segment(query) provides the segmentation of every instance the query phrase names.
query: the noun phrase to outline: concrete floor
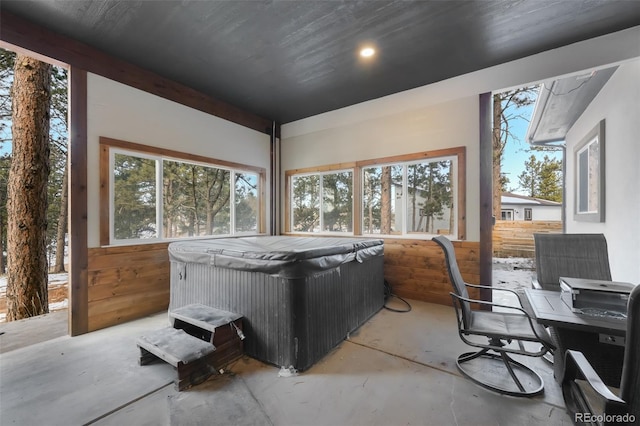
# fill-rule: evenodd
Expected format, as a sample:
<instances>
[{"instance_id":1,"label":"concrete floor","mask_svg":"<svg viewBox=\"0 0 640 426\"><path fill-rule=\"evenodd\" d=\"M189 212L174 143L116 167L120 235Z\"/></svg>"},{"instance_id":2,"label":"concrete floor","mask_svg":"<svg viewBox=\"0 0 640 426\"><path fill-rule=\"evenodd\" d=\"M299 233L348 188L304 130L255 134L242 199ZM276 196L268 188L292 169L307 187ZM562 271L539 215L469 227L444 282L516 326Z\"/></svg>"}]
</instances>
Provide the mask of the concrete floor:
<instances>
[{"instance_id":1,"label":"concrete floor","mask_svg":"<svg viewBox=\"0 0 640 426\"><path fill-rule=\"evenodd\" d=\"M38 316L7 323L7 322L0 323L0 354L31 345L67 335L68 333L68 309L61 310Z\"/></svg>"},{"instance_id":2,"label":"concrete floor","mask_svg":"<svg viewBox=\"0 0 640 426\"><path fill-rule=\"evenodd\" d=\"M499 395L478 386L461 376L455 365L455 357L470 349L458 339L454 311L449 307L410 300L413 307L411 313L398 313L382 310L308 371L289 377L279 377L279 368L245 357L233 363L226 371L187 391L177 392L173 388L174 369L164 362L140 367L135 339L141 334L168 325L166 312L161 314L73 338L66 336L7 351L0 356L0 425L382 425L568 425L572 422L566 413L560 390L552 375L552 368L541 359L528 359L545 380L545 395L532 398L518 398ZM5 325L0 346L9 345L13 335Z\"/></svg>"}]
</instances>

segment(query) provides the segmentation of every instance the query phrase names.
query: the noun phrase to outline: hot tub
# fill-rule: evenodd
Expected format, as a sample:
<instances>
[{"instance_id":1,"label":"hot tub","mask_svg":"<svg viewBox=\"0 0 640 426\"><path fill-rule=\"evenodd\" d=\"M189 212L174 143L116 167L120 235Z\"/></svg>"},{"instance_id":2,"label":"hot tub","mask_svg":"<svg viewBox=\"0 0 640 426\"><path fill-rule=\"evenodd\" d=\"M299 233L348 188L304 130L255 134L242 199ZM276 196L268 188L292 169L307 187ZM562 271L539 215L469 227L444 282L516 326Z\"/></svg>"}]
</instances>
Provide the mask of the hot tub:
<instances>
[{"instance_id":1,"label":"hot tub","mask_svg":"<svg viewBox=\"0 0 640 426\"><path fill-rule=\"evenodd\" d=\"M198 303L244 315L244 348L247 355L272 364L304 370L319 360L348 335L366 321L382 307L384 301L383 252L383 241L374 239L270 236L258 237L232 238L174 242L169 245L169 254L171 262L170 311L192 303Z\"/></svg>"}]
</instances>

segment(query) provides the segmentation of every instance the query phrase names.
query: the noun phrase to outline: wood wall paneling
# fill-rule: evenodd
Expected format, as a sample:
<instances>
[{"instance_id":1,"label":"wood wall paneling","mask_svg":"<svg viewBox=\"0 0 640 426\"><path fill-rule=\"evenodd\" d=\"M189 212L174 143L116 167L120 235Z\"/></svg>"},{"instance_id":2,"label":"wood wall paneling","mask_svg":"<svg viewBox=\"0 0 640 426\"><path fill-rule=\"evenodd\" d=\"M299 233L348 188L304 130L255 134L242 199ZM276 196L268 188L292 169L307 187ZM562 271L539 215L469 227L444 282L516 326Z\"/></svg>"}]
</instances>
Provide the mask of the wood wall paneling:
<instances>
[{"instance_id":1,"label":"wood wall paneling","mask_svg":"<svg viewBox=\"0 0 640 426\"><path fill-rule=\"evenodd\" d=\"M452 288L447 271L443 252L437 244L429 240L385 239L384 252L385 250L384 270L385 278L391 285L394 293L402 297L428 302L446 305L452 305L450 293ZM479 251L479 242L471 242L453 241L459 266L464 280L471 284L480 284ZM470 289L469 293L472 298L479 298L479 292L475 289Z\"/></svg>"},{"instance_id":2,"label":"wood wall paneling","mask_svg":"<svg viewBox=\"0 0 640 426\"><path fill-rule=\"evenodd\" d=\"M170 265L167 248L168 242L143 245L106 247L89 249L88 284L88 327L90 331L118 324L169 309ZM451 306L452 302L449 293L452 289L442 250L433 242L429 240L385 239L385 251L384 268L385 278L391 285L395 294L406 298ZM479 261L479 243L454 241L454 247L463 278L470 284L480 284ZM478 291L470 288L470 297L475 298L479 297Z\"/></svg>"},{"instance_id":3,"label":"wood wall paneling","mask_svg":"<svg viewBox=\"0 0 640 426\"><path fill-rule=\"evenodd\" d=\"M143 317L147 315L167 310L169 302L170 266L168 254L168 242L142 245L95 248L89 249L88 276L88 326L91 331Z\"/></svg>"}]
</instances>

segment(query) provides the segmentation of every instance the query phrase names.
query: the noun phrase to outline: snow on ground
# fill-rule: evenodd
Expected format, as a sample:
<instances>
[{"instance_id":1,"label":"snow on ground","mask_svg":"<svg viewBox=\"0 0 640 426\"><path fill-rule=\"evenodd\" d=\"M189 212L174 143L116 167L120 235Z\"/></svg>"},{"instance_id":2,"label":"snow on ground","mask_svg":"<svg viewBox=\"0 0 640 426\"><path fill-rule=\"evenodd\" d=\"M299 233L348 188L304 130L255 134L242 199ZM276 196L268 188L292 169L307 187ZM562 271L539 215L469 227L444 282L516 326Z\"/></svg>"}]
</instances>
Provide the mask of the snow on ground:
<instances>
[{"instance_id":1,"label":"snow on ground","mask_svg":"<svg viewBox=\"0 0 640 426\"><path fill-rule=\"evenodd\" d=\"M529 258L493 258L493 288L499 289L521 290L525 288L531 288L531 284L532 280L536 275L534 264L534 260ZM492 296L493 303L509 306L520 306L517 296L508 292L494 290ZM513 310L506 310L513 313ZM500 310L495 308L493 310Z\"/></svg>"},{"instance_id":2,"label":"snow on ground","mask_svg":"<svg viewBox=\"0 0 640 426\"><path fill-rule=\"evenodd\" d=\"M68 272L63 273L49 274L48 282L49 286L65 284L68 280ZM0 293L5 293L7 284L7 275L0 275Z\"/></svg>"},{"instance_id":3,"label":"snow on ground","mask_svg":"<svg viewBox=\"0 0 640 426\"><path fill-rule=\"evenodd\" d=\"M63 273L49 274L48 281L49 290L56 287L65 286L68 282L68 273ZM63 300L49 303L49 311L52 312L68 308L68 297ZM4 299L6 297L7 277L5 274L0 277L0 299ZM6 322L6 312L4 309L0 314L0 322ZM5 306L4 300L2 301L1 306Z\"/></svg>"},{"instance_id":4,"label":"snow on ground","mask_svg":"<svg viewBox=\"0 0 640 426\"><path fill-rule=\"evenodd\" d=\"M493 286L497 288L506 288L515 290L523 288L530 288L532 279L536 276L534 263L534 259L526 258L493 258Z\"/></svg>"}]
</instances>

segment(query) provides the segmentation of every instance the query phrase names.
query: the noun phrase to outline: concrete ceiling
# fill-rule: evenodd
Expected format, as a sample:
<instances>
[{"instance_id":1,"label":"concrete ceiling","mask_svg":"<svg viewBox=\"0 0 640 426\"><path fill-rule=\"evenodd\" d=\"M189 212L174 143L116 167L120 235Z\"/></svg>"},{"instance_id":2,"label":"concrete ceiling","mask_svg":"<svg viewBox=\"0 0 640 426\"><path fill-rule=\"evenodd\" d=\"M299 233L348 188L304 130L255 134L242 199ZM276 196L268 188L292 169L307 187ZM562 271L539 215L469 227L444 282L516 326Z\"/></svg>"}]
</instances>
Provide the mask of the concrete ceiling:
<instances>
[{"instance_id":1,"label":"concrete ceiling","mask_svg":"<svg viewBox=\"0 0 640 426\"><path fill-rule=\"evenodd\" d=\"M598 0L580 1L519 0L515 1L283 1L89 1L1 0L0 10L9 12L238 107L281 124L453 77L579 41L640 25L640 3L635 1ZM369 60L360 59L357 50L366 43L376 47L377 55Z\"/></svg>"}]
</instances>

